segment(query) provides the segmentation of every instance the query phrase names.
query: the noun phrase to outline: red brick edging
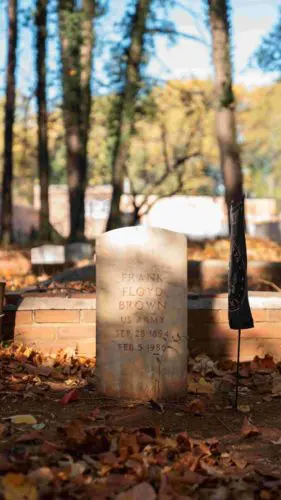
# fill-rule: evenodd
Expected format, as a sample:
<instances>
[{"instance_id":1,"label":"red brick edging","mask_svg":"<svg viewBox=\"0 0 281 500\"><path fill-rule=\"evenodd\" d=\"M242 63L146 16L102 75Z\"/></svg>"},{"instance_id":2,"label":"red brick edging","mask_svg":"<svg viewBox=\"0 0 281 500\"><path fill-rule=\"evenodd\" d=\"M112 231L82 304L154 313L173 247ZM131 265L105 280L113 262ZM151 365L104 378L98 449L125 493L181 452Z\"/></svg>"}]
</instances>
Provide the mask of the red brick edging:
<instances>
[{"instance_id":1,"label":"red brick edging","mask_svg":"<svg viewBox=\"0 0 281 500\"><path fill-rule=\"evenodd\" d=\"M94 294L80 295L70 297L36 296L21 296L14 294L7 294L4 310L3 335L4 339L13 338L17 341L29 345L33 345L46 351L54 352L62 348L67 348L69 353L90 357L95 356L96 344L95 334L96 330L96 300ZM192 356L203 352L215 359L225 358L236 359L237 337L237 332L229 329L227 313L227 295L194 295L190 294L188 298L188 326L189 346ZM272 354L276 360L281 361L281 294L273 292L251 292L249 297L255 324L255 329L242 330L241 360L253 359L255 355L263 356L267 354Z\"/></svg>"}]
</instances>

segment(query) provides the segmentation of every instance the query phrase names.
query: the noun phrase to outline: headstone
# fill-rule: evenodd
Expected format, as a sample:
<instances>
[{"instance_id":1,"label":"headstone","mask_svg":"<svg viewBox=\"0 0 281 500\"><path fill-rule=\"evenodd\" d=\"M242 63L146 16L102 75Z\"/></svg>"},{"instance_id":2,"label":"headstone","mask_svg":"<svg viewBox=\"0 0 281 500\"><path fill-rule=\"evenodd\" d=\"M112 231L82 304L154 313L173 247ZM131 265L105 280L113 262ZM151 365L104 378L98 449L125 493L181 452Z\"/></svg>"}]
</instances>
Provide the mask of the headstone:
<instances>
[{"instance_id":1,"label":"headstone","mask_svg":"<svg viewBox=\"0 0 281 500\"><path fill-rule=\"evenodd\" d=\"M161 229L138 226L110 231L99 237L96 244L97 272L97 373L100 391L107 396L147 400L159 398L174 398L183 394L186 390L187 378L187 242L184 235Z\"/></svg>"},{"instance_id":2,"label":"headstone","mask_svg":"<svg viewBox=\"0 0 281 500\"><path fill-rule=\"evenodd\" d=\"M49 265L64 264L65 262L65 250L63 245L43 245L39 247L35 247L31 249L31 261L32 265L38 265L51 264Z\"/></svg>"},{"instance_id":3,"label":"headstone","mask_svg":"<svg viewBox=\"0 0 281 500\"><path fill-rule=\"evenodd\" d=\"M93 247L90 243L82 242L80 243L79 242L75 243L67 244L65 248L65 254L66 262L71 262L75 263L86 259L92 259L93 255Z\"/></svg>"}]
</instances>

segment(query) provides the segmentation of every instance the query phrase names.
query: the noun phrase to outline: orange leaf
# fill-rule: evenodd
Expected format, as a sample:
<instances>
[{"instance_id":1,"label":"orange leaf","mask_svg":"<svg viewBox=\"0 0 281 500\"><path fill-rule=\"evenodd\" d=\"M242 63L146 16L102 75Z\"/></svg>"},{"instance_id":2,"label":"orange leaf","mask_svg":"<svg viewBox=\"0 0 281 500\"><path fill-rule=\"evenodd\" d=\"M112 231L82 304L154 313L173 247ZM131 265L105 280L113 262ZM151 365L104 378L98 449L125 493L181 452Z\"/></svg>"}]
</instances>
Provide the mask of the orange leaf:
<instances>
[{"instance_id":1,"label":"orange leaf","mask_svg":"<svg viewBox=\"0 0 281 500\"><path fill-rule=\"evenodd\" d=\"M72 389L64 395L62 399L60 400L60 404L62 405L66 405L71 402L74 401L78 400L78 393L77 389Z\"/></svg>"}]
</instances>

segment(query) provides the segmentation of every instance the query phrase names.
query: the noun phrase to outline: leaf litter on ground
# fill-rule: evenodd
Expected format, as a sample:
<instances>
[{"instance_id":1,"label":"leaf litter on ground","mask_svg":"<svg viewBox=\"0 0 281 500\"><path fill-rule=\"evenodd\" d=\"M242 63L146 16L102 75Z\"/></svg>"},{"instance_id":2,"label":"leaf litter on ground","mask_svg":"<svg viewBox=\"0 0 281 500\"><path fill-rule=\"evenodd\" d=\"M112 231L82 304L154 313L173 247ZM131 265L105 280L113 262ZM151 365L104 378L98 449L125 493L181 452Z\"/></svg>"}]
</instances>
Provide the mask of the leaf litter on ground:
<instances>
[{"instance_id":1,"label":"leaf litter on ground","mask_svg":"<svg viewBox=\"0 0 281 500\"><path fill-rule=\"evenodd\" d=\"M81 407L76 417L66 423L58 421L53 424L51 440L47 423L36 416L38 423L34 423L32 415L12 415L0 428L0 438L2 449L0 456L0 494L5 498L34 499L46 497L87 499L91 498L112 499L158 498L162 500L185 498L228 498L228 494L237 499L241 497L241 485L250 499L256 491L273 491L272 499L281 493L281 483L268 465L266 469L260 460L249 457L238 447L251 441L271 443L275 447L281 443L281 430L257 427L249 417L245 417L240 433L234 435L234 444L227 446L216 437L212 439L194 438L188 432L168 433L159 427L140 427L128 430L106 426L98 407L83 415ZM52 373L60 374L66 391L63 397L57 400L62 408L77 399L77 386L89 383L95 378L95 363L91 360L77 359L62 351L52 358L20 345L14 344L6 348L0 348L0 374L3 387L21 384L32 389L39 388L51 380L61 383ZM196 368L190 371L188 388L195 397L183 407L183 415L189 413L199 417L208 411L207 399L212 397L218 389L218 382L235 375L235 363L215 363L204 354L189 362ZM280 367L268 356L242 364L242 376L251 382L250 386L255 391L255 376L277 380L280 375ZM165 408L161 402L150 400L149 405L161 419ZM273 474L273 486L268 487L267 476ZM68 380L78 385L69 391ZM20 399L22 391L17 389L14 396ZM72 369L76 369L75 374L70 376Z\"/></svg>"}]
</instances>

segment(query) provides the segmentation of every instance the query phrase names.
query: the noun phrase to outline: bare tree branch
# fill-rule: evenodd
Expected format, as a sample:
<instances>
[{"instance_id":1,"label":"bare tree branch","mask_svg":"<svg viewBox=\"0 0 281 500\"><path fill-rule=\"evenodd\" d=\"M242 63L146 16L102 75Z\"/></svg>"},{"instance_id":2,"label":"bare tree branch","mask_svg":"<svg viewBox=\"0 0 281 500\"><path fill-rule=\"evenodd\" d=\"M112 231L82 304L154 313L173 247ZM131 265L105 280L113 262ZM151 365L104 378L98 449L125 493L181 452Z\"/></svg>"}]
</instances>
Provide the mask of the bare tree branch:
<instances>
[{"instance_id":1,"label":"bare tree branch","mask_svg":"<svg viewBox=\"0 0 281 500\"><path fill-rule=\"evenodd\" d=\"M156 27L157 28L148 29L146 32L148 33L162 35L167 35L179 37L198 42L208 47L208 46L204 40L198 36L194 35L190 35L186 33L175 30L170 28L166 28Z\"/></svg>"}]
</instances>

